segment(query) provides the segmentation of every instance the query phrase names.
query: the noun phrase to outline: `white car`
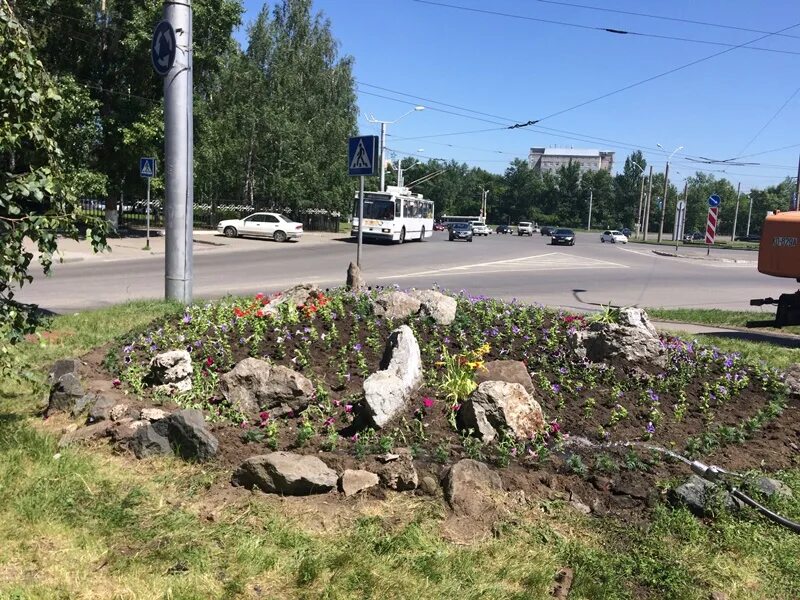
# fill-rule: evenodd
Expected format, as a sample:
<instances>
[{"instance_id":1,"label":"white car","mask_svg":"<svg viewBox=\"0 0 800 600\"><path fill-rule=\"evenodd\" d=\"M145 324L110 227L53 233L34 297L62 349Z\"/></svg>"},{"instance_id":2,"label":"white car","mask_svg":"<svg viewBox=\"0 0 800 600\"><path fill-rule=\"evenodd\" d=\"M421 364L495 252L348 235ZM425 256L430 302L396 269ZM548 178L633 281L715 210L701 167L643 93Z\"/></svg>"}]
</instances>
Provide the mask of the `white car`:
<instances>
[{"instance_id":1,"label":"white car","mask_svg":"<svg viewBox=\"0 0 800 600\"><path fill-rule=\"evenodd\" d=\"M278 242L284 242L290 239L299 239L303 234L303 225L279 213L255 213L242 219L234 219L221 221L217 226L217 231L227 237L236 237L247 236L271 238Z\"/></svg>"},{"instance_id":2,"label":"white car","mask_svg":"<svg viewBox=\"0 0 800 600\"><path fill-rule=\"evenodd\" d=\"M471 223L473 231L473 235L477 236L479 235L488 236L490 233L490 231L486 224L480 221L472 221Z\"/></svg>"},{"instance_id":3,"label":"white car","mask_svg":"<svg viewBox=\"0 0 800 600\"><path fill-rule=\"evenodd\" d=\"M621 232L616 230L605 230L601 236L601 242L620 243L626 244L628 242L628 238Z\"/></svg>"},{"instance_id":4,"label":"white car","mask_svg":"<svg viewBox=\"0 0 800 600\"><path fill-rule=\"evenodd\" d=\"M534 232L534 227L532 222L519 222L517 226L517 235L520 236L525 235L532 236Z\"/></svg>"}]
</instances>

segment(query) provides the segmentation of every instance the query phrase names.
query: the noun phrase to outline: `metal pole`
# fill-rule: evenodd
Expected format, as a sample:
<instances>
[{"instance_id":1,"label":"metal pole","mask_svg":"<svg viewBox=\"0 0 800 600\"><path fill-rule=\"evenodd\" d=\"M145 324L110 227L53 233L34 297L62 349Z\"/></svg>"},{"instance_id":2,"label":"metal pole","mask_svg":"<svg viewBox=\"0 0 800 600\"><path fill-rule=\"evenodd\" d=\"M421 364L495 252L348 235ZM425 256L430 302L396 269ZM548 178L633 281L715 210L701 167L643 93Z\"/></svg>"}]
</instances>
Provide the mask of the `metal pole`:
<instances>
[{"instance_id":1,"label":"metal pole","mask_svg":"<svg viewBox=\"0 0 800 600\"><path fill-rule=\"evenodd\" d=\"M647 239L649 227L649 220L651 207L652 193L652 184L653 168L651 164L649 171L648 182L648 189L645 212L644 217L644 224L643 241L646 241Z\"/></svg>"},{"instance_id":2,"label":"metal pole","mask_svg":"<svg viewBox=\"0 0 800 600\"><path fill-rule=\"evenodd\" d=\"M800 210L800 158L799 156L798 163L798 175L795 194L796 193L797 210Z\"/></svg>"},{"instance_id":3,"label":"metal pole","mask_svg":"<svg viewBox=\"0 0 800 600\"><path fill-rule=\"evenodd\" d=\"M731 241L735 241L735 236L737 224L739 207L740 203L740 190L741 186L740 181L737 186L737 196L733 228L731 237Z\"/></svg>"},{"instance_id":4,"label":"metal pole","mask_svg":"<svg viewBox=\"0 0 800 600\"><path fill-rule=\"evenodd\" d=\"M386 124L385 122L381 122L380 139L380 190L381 192L385 191L385 146Z\"/></svg>"},{"instance_id":5,"label":"metal pole","mask_svg":"<svg viewBox=\"0 0 800 600\"><path fill-rule=\"evenodd\" d=\"M688 213L688 180L685 181L684 198L684 208L679 230L678 235L678 239L682 239L684 235L685 231L685 225L686 217Z\"/></svg>"},{"instance_id":6,"label":"metal pole","mask_svg":"<svg viewBox=\"0 0 800 600\"><path fill-rule=\"evenodd\" d=\"M179 301L187 305L192 302L192 240L193 218L193 170L192 91L193 87L192 64L192 19L191 0L180 2L164 2L163 16L173 27L176 33L177 45L175 62L164 79L166 219L165 286L166 298Z\"/></svg>"},{"instance_id":7,"label":"metal pole","mask_svg":"<svg viewBox=\"0 0 800 600\"><path fill-rule=\"evenodd\" d=\"M590 195L589 212L587 228L587 231L591 231L592 204L593 206L593 190L594 189L590 188Z\"/></svg>"},{"instance_id":8,"label":"metal pole","mask_svg":"<svg viewBox=\"0 0 800 600\"><path fill-rule=\"evenodd\" d=\"M750 202L749 201L748 217L746 235L749 236L750 234L750 229L751 217L753 200L752 195L752 191L751 189Z\"/></svg>"},{"instance_id":9,"label":"metal pole","mask_svg":"<svg viewBox=\"0 0 800 600\"><path fill-rule=\"evenodd\" d=\"M665 216L665 211L667 202L668 186L669 164L667 161L665 171L665 178L664 191L662 199L661 215L660 220L659 231L657 240L660 244L663 234L663 228Z\"/></svg>"},{"instance_id":10,"label":"metal pole","mask_svg":"<svg viewBox=\"0 0 800 600\"><path fill-rule=\"evenodd\" d=\"M361 260L363 237L363 219L364 197L364 190L365 180L364 176L360 176L359 195L359 206L358 210L359 224L357 240L357 257L356 264L360 269L361 265Z\"/></svg>"},{"instance_id":11,"label":"metal pole","mask_svg":"<svg viewBox=\"0 0 800 600\"><path fill-rule=\"evenodd\" d=\"M637 239L640 237L642 225L642 206L644 191L644 185L645 179L644 174L642 171L640 191L639 205L637 215L636 229L637 227L636 235Z\"/></svg>"},{"instance_id":12,"label":"metal pole","mask_svg":"<svg viewBox=\"0 0 800 600\"><path fill-rule=\"evenodd\" d=\"M151 178L147 176L147 193L146 216L146 244L145 249L148 250L150 249L150 225L151 203L150 195L151 185Z\"/></svg>"}]
</instances>

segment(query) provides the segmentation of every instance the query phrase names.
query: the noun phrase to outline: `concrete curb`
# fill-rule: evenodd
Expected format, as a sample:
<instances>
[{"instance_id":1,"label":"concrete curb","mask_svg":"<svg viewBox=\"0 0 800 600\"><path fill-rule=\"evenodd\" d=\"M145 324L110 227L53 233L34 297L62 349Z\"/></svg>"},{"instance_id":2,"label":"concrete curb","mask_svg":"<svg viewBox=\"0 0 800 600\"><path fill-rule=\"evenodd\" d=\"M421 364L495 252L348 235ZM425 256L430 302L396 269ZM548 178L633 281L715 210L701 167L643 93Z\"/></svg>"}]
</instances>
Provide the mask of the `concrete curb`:
<instances>
[{"instance_id":1,"label":"concrete curb","mask_svg":"<svg viewBox=\"0 0 800 600\"><path fill-rule=\"evenodd\" d=\"M741 259L735 259L720 257L713 257L709 256L703 257L681 254L657 250L652 250L651 252L656 255L666 257L687 259L703 261L711 261L740 264L756 264L758 261Z\"/></svg>"}]
</instances>

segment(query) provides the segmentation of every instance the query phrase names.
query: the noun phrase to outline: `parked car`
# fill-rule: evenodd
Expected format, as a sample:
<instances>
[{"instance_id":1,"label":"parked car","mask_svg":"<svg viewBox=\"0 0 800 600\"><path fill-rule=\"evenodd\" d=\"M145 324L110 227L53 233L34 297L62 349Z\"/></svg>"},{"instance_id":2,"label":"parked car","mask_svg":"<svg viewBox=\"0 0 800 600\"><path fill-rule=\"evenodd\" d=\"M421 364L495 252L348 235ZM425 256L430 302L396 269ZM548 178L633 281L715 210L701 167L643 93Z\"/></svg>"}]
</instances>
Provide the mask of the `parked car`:
<instances>
[{"instance_id":1,"label":"parked car","mask_svg":"<svg viewBox=\"0 0 800 600\"><path fill-rule=\"evenodd\" d=\"M630 228L625 227L621 229L622 234L629 238L631 237L632 231Z\"/></svg>"},{"instance_id":2,"label":"parked car","mask_svg":"<svg viewBox=\"0 0 800 600\"><path fill-rule=\"evenodd\" d=\"M435 222L433 226L433 230L436 231L444 231L446 228L445 224L440 222Z\"/></svg>"},{"instance_id":3,"label":"parked car","mask_svg":"<svg viewBox=\"0 0 800 600\"><path fill-rule=\"evenodd\" d=\"M517 232L518 236L526 235L531 236L533 235L533 224L530 222L519 222L517 226Z\"/></svg>"},{"instance_id":4,"label":"parked car","mask_svg":"<svg viewBox=\"0 0 800 600\"><path fill-rule=\"evenodd\" d=\"M542 226L540 230L541 235L544 236L550 236L557 228L558 227L552 226Z\"/></svg>"},{"instance_id":5,"label":"parked car","mask_svg":"<svg viewBox=\"0 0 800 600\"><path fill-rule=\"evenodd\" d=\"M490 231L486 224L481 221L472 221L471 223L473 231L473 235L478 236L478 235L487 236L490 234Z\"/></svg>"},{"instance_id":6,"label":"parked car","mask_svg":"<svg viewBox=\"0 0 800 600\"><path fill-rule=\"evenodd\" d=\"M449 241L464 240L469 242L473 242L473 228L471 223L465 222L463 223L452 223L449 228Z\"/></svg>"},{"instance_id":7,"label":"parked car","mask_svg":"<svg viewBox=\"0 0 800 600\"><path fill-rule=\"evenodd\" d=\"M565 245L574 246L575 240L575 235L572 230L564 228L560 228L552 231L551 236L551 245Z\"/></svg>"},{"instance_id":8,"label":"parked car","mask_svg":"<svg viewBox=\"0 0 800 600\"><path fill-rule=\"evenodd\" d=\"M628 241L628 237L621 232L617 230L605 230L601 236L601 242L620 243L626 244Z\"/></svg>"},{"instance_id":9,"label":"parked car","mask_svg":"<svg viewBox=\"0 0 800 600\"><path fill-rule=\"evenodd\" d=\"M753 242L759 242L760 240L760 235L756 234L750 234L752 235L737 236L734 241Z\"/></svg>"},{"instance_id":10,"label":"parked car","mask_svg":"<svg viewBox=\"0 0 800 600\"><path fill-rule=\"evenodd\" d=\"M278 242L284 242L290 239L299 239L303 234L303 225L279 213L256 213L241 219L222 220L217 226L217 231L227 237L238 237L247 236L271 238Z\"/></svg>"},{"instance_id":11,"label":"parked car","mask_svg":"<svg viewBox=\"0 0 800 600\"><path fill-rule=\"evenodd\" d=\"M512 228L508 225L500 225L496 227L496 233L499 234L508 234L512 233Z\"/></svg>"},{"instance_id":12,"label":"parked car","mask_svg":"<svg viewBox=\"0 0 800 600\"><path fill-rule=\"evenodd\" d=\"M700 242L705 240L705 235L700 232L695 232L683 235L683 242L686 243Z\"/></svg>"}]
</instances>

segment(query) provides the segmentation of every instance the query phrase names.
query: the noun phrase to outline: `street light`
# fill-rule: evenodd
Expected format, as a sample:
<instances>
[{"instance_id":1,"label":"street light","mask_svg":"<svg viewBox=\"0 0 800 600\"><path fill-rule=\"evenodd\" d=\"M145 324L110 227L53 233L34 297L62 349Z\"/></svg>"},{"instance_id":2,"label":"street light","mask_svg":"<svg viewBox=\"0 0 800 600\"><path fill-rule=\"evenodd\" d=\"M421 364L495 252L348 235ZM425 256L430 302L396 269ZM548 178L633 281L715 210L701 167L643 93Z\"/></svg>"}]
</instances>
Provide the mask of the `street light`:
<instances>
[{"instance_id":1,"label":"street light","mask_svg":"<svg viewBox=\"0 0 800 600\"><path fill-rule=\"evenodd\" d=\"M413 108L396 119L391 121L378 120L372 115L368 115L367 120L371 123L378 123L381 125L380 134L380 191L385 191L385 172L384 168L385 148L386 125L395 123L413 112L423 111L426 108L424 106L418 105Z\"/></svg>"},{"instance_id":2,"label":"street light","mask_svg":"<svg viewBox=\"0 0 800 600\"><path fill-rule=\"evenodd\" d=\"M640 194L639 205L637 214L637 218L635 226L636 228L636 234L637 240L641 231L642 215L642 208L644 192L644 168L635 161L631 160L631 163L640 169L641 173L641 179Z\"/></svg>"},{"instance_id":3,"label":"street light","mask_svg":"<svg viewBox=\"0 0 800 600\"><path fill-rule=\"evenodd\" d=\"M677 152L683 149L683 146L678 146L669 156L666 162L665 173L665 180L663 197L663 201L661 209L661 216L658 236L657 241L660 243L662 239L666 205L667 203L668 187L669 167L670 161ZM662 150L666 152L662 145L657 143L657 146Z\"/></svg>"}]
</instances>

